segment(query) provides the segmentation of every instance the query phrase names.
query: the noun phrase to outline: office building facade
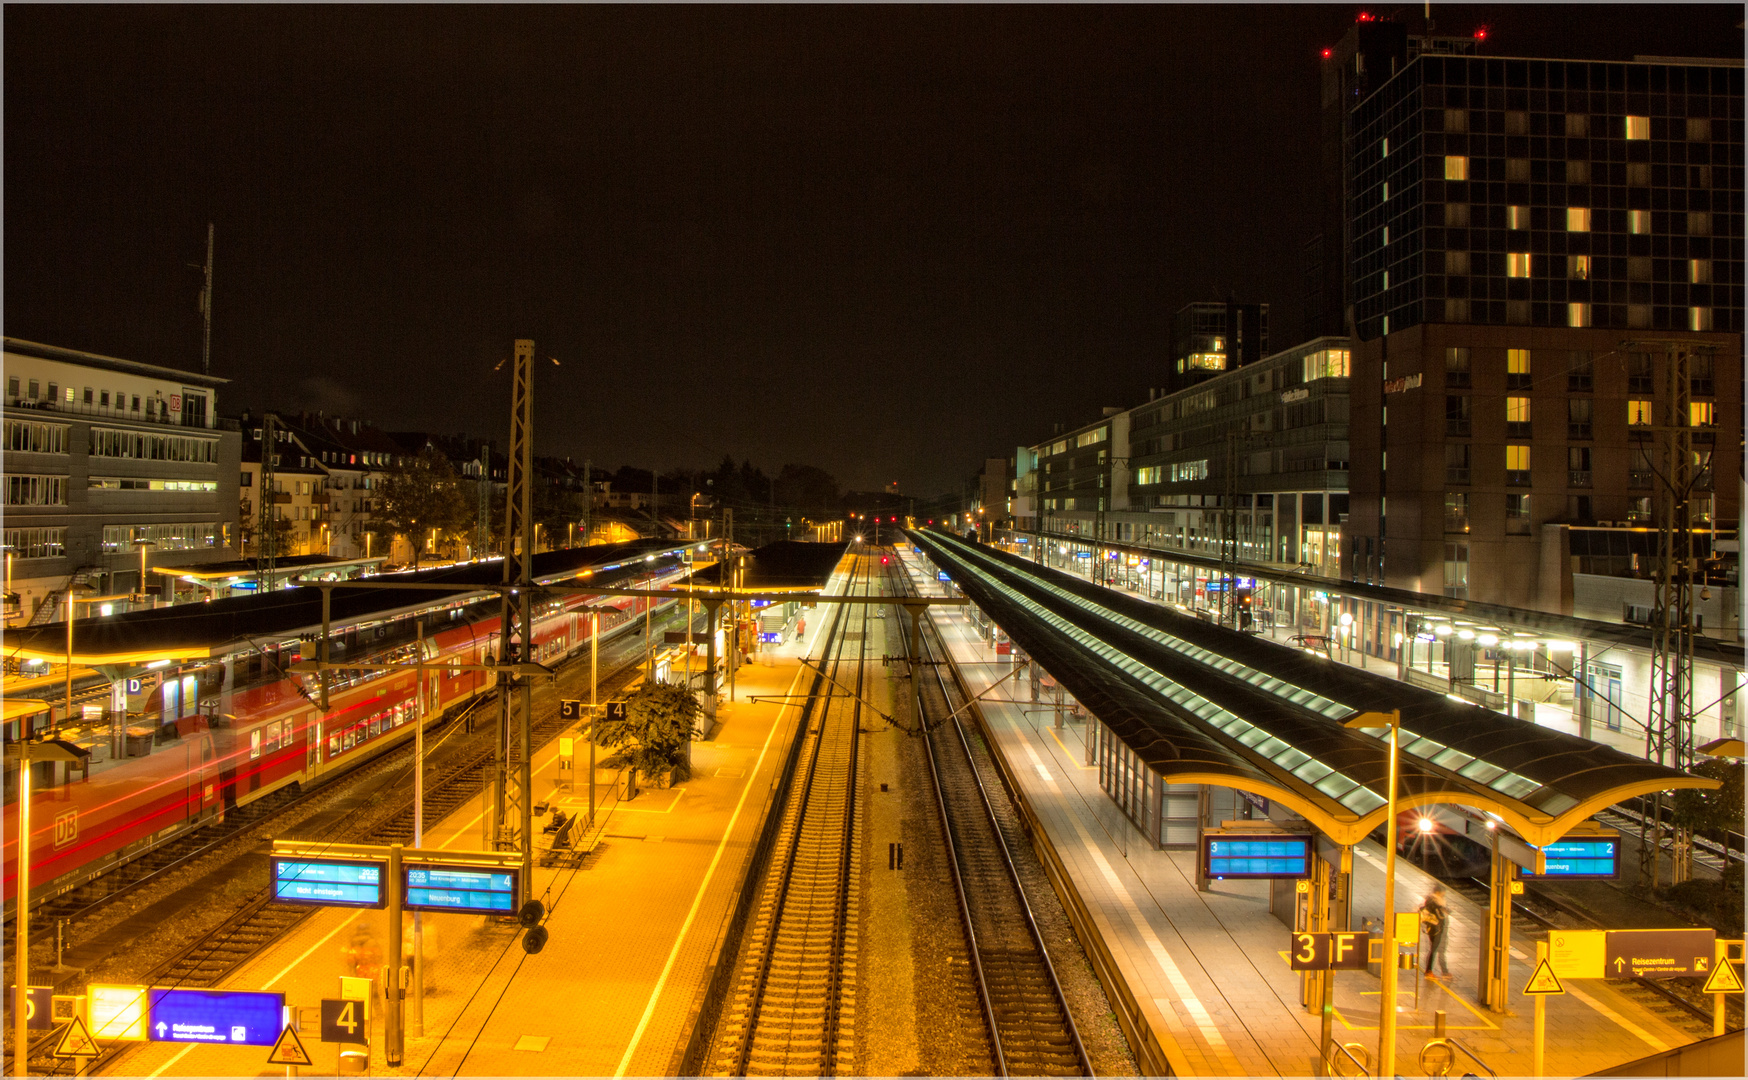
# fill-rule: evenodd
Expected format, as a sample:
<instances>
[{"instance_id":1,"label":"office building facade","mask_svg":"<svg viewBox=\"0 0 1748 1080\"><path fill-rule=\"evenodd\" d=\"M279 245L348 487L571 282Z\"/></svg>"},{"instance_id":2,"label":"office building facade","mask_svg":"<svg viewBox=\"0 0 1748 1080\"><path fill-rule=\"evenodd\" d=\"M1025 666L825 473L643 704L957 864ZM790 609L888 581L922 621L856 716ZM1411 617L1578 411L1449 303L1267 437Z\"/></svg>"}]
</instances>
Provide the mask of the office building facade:
<instances>
[{"instance_id":1,"label":"office building facade","mask_svg":"<svg viewBox=\"0 0 1748 1080\"><path fill-rule=\"evenodd\" d=\"M119 608L156 585L150 569L142 584L140 549L144 546L150 567L191 564L236 557L240 437L235 425L216 417L216 395L225 379L7 337L5 341L5 543L8 566L7 621L49 622L64 619L66 593Z\"/></svg>"}]
</instances>

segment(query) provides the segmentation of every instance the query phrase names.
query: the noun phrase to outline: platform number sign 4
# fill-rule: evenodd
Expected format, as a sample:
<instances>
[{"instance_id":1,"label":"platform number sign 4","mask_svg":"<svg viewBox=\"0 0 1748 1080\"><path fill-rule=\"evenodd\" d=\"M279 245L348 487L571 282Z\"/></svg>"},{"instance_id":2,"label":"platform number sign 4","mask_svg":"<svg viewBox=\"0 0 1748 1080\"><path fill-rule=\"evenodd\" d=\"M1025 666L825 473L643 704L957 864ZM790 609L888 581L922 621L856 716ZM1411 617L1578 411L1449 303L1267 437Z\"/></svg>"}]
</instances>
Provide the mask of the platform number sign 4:
<instances>
[{"instance_id":1,"label":"platform number sign 4","mask_svg":"<svg viewBox=\"0 0 1748 1080\"><path fill-rule=\"evenodd\" d=\"M321 1042L344 1043L368 1045L368 1028L365 1022L364 1003L348 999L322 999L320 1007L320 1038Z\"/></svg>"}]
</instances>

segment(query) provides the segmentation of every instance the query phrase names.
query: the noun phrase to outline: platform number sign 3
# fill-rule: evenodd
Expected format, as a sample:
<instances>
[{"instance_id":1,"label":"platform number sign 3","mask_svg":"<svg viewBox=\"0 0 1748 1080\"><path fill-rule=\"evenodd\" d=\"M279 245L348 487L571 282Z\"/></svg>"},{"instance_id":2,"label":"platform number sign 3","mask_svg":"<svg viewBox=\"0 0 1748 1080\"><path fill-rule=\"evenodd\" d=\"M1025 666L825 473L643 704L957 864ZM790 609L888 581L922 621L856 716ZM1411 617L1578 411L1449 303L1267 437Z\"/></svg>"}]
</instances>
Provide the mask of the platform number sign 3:
<instances>
[{"instance_id":1,"label":"platform number sign 3","mask_svg":"<svg viewBox=\"0 0 1748 1080\"><path fill-rule=\"evenodd\" d=\"M368 1035L363 1002L347 999L322 999L320 1009L320 1040L326 1042L368 1045Z\"/></svg>"}]
</instances>

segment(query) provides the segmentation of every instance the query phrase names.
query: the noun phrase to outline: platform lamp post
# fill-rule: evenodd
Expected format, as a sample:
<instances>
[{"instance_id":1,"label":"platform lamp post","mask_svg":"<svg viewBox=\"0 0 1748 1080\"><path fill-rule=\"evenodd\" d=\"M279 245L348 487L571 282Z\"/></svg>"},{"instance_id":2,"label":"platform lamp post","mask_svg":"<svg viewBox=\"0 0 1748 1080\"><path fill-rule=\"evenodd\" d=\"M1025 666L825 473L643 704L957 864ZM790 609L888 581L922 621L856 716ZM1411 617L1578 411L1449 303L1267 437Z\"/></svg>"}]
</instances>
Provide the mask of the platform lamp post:
<instances>
[{"instance_id":1,"label":"platform lamp post","mask_svg":"<svg viewBox=\"0 0 1748 1080\"><path fill-rule=\"evenodd\" d=\"M1389 738L1384 905L1385 946L1381 972L1380 1016L1377 1068L1379 1076L1395 1076L1396 1012L1396 993L1399 958L1395 921L1395 862L1397 842L1397 811L1400 728L1400 709L1389 712L1364 712L1344 722L1344 727L1361 729L1389 727Z\"/></svg>"},{"instance_id":2,"label":"platform lamp post","mask_svg":"<svg viewBox=\"0 0 1748 1080\"><path fill-rule=\"evenodd\" d=\"M138 593L139 602L143 603L147 600L148 549L156 545L154 541L143 538L136 538L130 542L138 550L140 559L140 573Z\"/></svg>"},{"instance_id":3,"label":"platform lamp post","mask_svg":"<svg viewBox=\"0 0 1748 1080\"><path fill-rule=\"evenodd\" d=\"M33 764L44 761L74 761L77 757L63 746L54 742L34 742L29 739L25 719L21 719L20 739L8 750L19 755L19 774L16 800L18 827L17 881L15 907L15 930L14 1075L20 1077L28 1076L29 937L28 933L30 877L31 797L31 769Z\"/></svg>"},{"instance_id":4,"label":"platform lamp post","mask_svg":"<svg viewBox=\"0 0 1748 1080\"><path fill-rule=\"evenodd\" d=\"M97 589L85 583L70 583L67 589L67 614L65 708L64 722L70 722L72 717L73 679L73 630L75 607L79 595L95 593Z\"/></svg>"}]
</instances>

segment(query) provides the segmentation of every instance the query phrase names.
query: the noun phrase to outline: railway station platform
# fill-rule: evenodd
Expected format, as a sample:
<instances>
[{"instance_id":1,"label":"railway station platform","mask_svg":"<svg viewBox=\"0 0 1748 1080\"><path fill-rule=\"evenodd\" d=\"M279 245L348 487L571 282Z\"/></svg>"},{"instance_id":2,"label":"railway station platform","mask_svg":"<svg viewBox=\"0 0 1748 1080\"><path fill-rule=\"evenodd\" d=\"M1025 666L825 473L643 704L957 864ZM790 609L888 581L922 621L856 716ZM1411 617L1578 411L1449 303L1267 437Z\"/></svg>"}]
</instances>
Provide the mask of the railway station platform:
<instances>
[{"instance_id":1,"label":"railway station platform","mask_svg":"<svg viewBox=\"0 0 1748 1080\"><path fill-rule=\"evenodd\" d=\"M514 923L471 916L425 915L426 992L419 1026L410 990L403 1065L385 1066L382 1011L372 1016L371 1075L667 1075L725 920L801 710L764 699L803 692L801 656L815 655L830 618L808 619L808 635L798 643L792 633L738 670L733 701L723 692L712 738L693 744L691 777L670 789L645 788L629 802L614 795L615 773L598 770L598 844L578 869L536 867L532 895L547 903L549 939L539 955L527 955ZM338 998L347 948L359 937L387 946L386 914L325 908L224 982L223 989L283 992L289 1004L314 1009L323 998ZM278 1074L266 1065L268 1048L146 1044L118 1059L108 1072L139 1077ZM426 830L425 846L463 850L480 848L484 801L477 800ZM322 1042L307 1027L301 1036L315 1063L304 1074L333 1075L342 1045ZM537 751L534 764L536 798L551 797L558 774L556 742ZM584 781L565 802L588 798Z\"/></svg>"},{"instance_id":2,"label":"railway station platform","mask_svg":"<svg viewBox=\"0 0 1748 1080\"><path fill-rule=\"evenodd\" d=\"M1156 850L1099 786L1097 767L1088 765L1085 719L1054 726L1054 707L1028 701L1019 679L1001 681L1012 672L1012 655L999 655L972 623L968 609L936 610L932 616L971 693L985 695L980 703L993 748L1002 755L1090 916L1151 1037L1178 1075L1319 1075L1320 1017L1301 1004L1300 976L1288 967L1289 924L1271 912L1267 881L1215 881L1198 892L1194 850ZM1448 1034L1500 1076L1532 1074L1533 999L1518 995L1531 976L1536 933L1519 925L1512 950L1512 1016L1476 1004L1479 938L1486 909L1452 892L1453 934L1448 951L1453 977L1442 983L1419 981L1407 971L1399 984L1397 1058L1393 1075L1423 1075L1416 1059L1442 1009ZM1566 981L1567 994L1547 999L1547 1075L1583 1075L1691 1042L1693 1038L1600 981ZM1376 1050L1380 979L1356 970L1336 978L1334 1040ZM1382 915L1383 849L1368 841L1355 847L1351 925ZM1396 908L1415 909L1434 881L1405 860L1397 860ZM920 592L940 589L913 551L901 555ZM1459 1061L1460 1070L1486 1074L1471 1062Z\"/></svg>"}]
</instances>

